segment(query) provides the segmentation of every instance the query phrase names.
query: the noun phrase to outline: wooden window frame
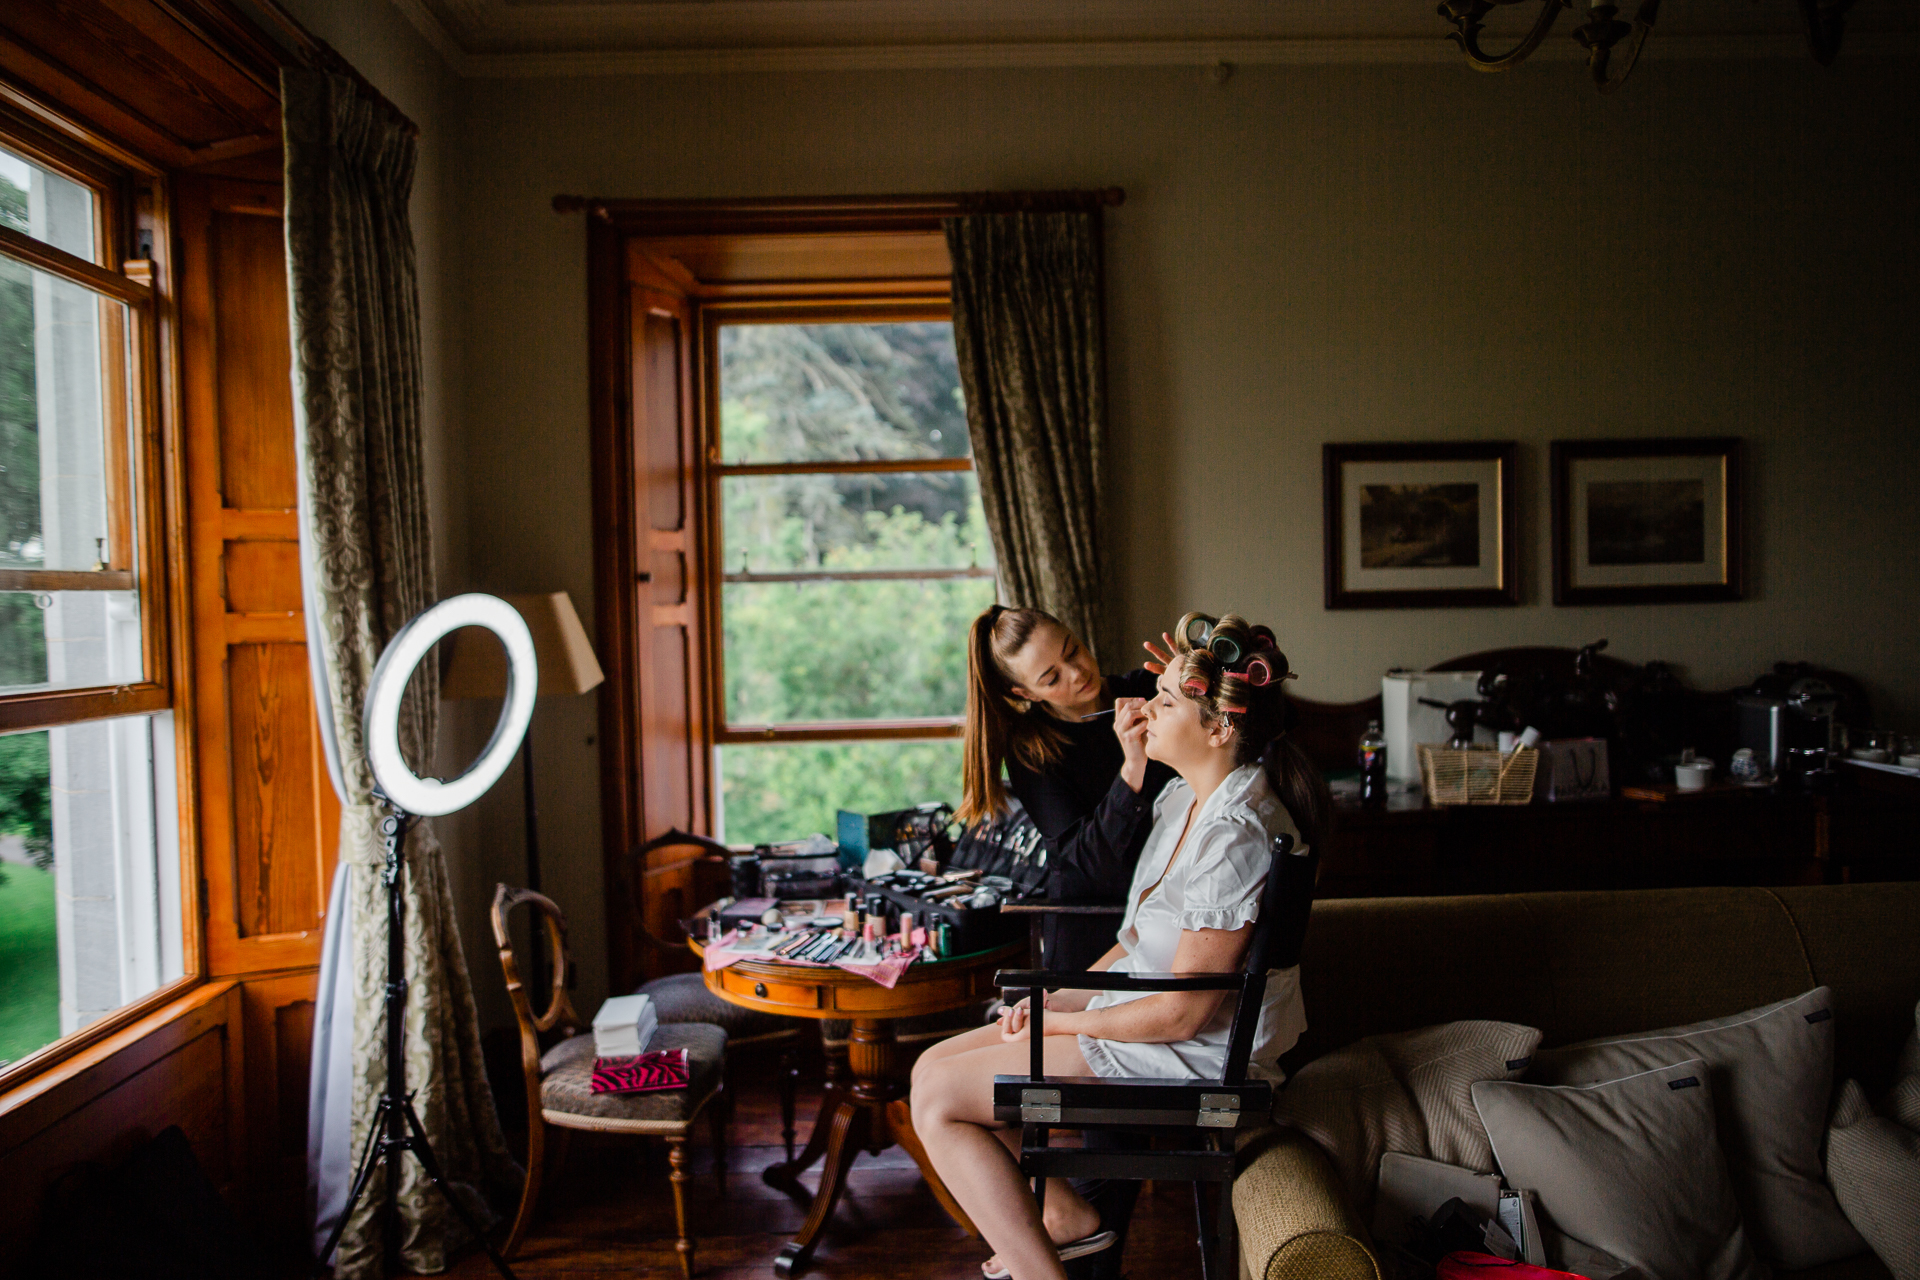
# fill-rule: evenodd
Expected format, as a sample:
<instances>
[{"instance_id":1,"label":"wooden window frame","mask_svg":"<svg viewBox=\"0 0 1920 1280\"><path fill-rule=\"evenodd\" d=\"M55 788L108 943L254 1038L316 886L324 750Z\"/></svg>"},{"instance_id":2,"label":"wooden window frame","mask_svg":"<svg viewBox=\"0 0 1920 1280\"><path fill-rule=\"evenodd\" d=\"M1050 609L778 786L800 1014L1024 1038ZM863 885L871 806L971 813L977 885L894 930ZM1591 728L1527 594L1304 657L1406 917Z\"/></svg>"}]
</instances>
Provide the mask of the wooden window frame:
<instances>
[{"instance_id":1,"label":"wooden window frame","mask_svg":"<svg viewBox=\"0 0 1920 1280\"><path fill-rule=\"evenodd\" d=\"M926 290L926 281L875 281L867 293L797 302L785 293L696 304L701 365L695 379L702 391L699 424L701 483L706 495L705 563L707 588L704 592L708 720L713 746L838 741L935 740L962 737L963 715L847 721L818 721L765 724L729 722L726 699L723 584L740 576L726 573L720 552L724 544L722 485L727 478L749 476L975 471L970 452L966 457L745 463L725 463L720 423L718 331L732 323L880 323L951 322L951 304L943 291L918 298L901 296L907 289ZM752 575L752 580L769 582L860 578L914 580L990 577L992 570L933 569L841 573Z\"/></svg>"},{"instance_id":2,"label":"wooden window frame","mask_svg":"<svg viewBox=\"0 0 1920 1280\"><path fill-rule=\"evenodd\" d=\"M142 680L131 684L0 694L0 733L29 732L112 718L171 713L176 839L180 864L181 976L0 1069L0 1097L31 1081L58 1078L47 1073L160 1010L207 981L201 906L201 864L196 817L193 717L186 670L179 657L185 651L184 502L175 380L177 334L171 309L168 188L160 171L102 140L10 87L0 99L0 146L94 193L94 261L80 257L10 228L0 227L0 255L73 282L124 306L126 357L119 372L126 382L106 396L109 540L104 571L0 570L0 590L136 590L141 617ZM147 257L132 257L137 232L152 236ZM48 124L66 124L65 137Z\"/></svg>"}]
</instances>

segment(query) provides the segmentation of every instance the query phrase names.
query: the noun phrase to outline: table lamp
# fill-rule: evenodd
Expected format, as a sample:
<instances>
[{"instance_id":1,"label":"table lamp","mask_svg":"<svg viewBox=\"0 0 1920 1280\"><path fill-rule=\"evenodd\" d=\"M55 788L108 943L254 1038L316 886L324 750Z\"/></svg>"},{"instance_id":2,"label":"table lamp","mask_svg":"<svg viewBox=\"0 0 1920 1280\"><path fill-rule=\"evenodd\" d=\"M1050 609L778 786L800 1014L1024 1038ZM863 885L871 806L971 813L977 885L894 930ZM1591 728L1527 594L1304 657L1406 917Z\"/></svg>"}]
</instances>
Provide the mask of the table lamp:
<instances>
[{"instance_id":1,"label":"table lamp","mask_svg":"<svg viewBox=\"0 0 1920 1280\"><path fill-rule=\"evenodd\" d=\"M539 671L537 696L580 695L602 684L605 677L567 592L503 596L523 617L532 636ZM468 628L449 637L453 652L442 682L443 699L501 698L507 693L508 664L504 648L492 639ZM526 873L525 888L541 892L541 883L531 733L522 740Z\"/></svg>"}]
</instances>

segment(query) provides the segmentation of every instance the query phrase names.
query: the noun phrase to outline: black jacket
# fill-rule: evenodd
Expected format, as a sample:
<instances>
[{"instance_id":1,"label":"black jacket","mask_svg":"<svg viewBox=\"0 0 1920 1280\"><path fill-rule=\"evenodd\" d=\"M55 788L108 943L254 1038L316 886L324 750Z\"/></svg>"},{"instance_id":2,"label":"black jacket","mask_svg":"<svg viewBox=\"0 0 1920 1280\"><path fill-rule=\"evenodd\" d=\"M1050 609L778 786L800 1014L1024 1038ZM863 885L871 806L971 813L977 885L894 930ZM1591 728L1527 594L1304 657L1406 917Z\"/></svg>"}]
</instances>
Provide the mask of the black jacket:
<instances>
[{"instance_id":1,"label":"black jacket","mask_svg":"<svg viewBox=\"0 0 1920 1280\"><path fill-rule=\"evenodd\" d=\"M1048 895L1056 899L1124 905L1138 858L1150 831L1153 800L1174 774L1167 766L1149 760L1141 792L1135 793L1119 775L1124 758L1110 717L1058 725L1069 739L1061 756L1040 772L1009 761L1009 788L1031 815L1048 849ZM1043 931L1044 965L1051 969L1074 972L1086 969L1113 945L1120 921L1119 915L1081 916L1048 915ZM1107 689L1113 696L1149 698L1156 694L1155 675L1139 668L1126 674L1107 676Z\"/></svg>"}]
</instances>

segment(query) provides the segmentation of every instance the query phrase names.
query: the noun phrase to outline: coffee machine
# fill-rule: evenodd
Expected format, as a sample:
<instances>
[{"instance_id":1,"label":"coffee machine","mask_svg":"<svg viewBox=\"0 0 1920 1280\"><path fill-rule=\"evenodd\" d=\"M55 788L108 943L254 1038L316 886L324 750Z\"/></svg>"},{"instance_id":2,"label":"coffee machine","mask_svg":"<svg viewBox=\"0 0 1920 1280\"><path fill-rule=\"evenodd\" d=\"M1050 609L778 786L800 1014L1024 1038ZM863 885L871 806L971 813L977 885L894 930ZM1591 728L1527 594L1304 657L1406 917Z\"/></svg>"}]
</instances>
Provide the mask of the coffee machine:
<instances>
[{"instance_id":1,"label":"coffee machine","mask_svg":"<svg viewBox=\"0 0 1920 1280\"><path fill-rule=\"evenodd\" d=\"M1838 747L1835 740L1841 702L1840 695L1826 682L1814 676L1776 669L1775 675L1757 680L1752 688L1734 699L1737 746L1749 748L1776 776L1782 772L1791 751L1829 753Z\"/></svg>"}]
</instances>

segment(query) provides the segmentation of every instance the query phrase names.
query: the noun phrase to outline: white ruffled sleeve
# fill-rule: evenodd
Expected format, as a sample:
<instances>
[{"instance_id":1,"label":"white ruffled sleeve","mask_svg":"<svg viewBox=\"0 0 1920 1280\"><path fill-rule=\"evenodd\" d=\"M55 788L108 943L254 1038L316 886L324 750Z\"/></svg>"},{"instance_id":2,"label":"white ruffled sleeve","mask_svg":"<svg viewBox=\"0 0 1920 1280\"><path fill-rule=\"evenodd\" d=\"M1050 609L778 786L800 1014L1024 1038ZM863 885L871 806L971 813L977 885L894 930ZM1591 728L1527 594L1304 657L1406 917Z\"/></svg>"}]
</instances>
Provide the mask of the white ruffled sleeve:
<instances>
[{"instance_id":1,"label":"white ruffled sleeve","mask_svg":"<svg viewBox=\"0 0 1920 1280\"><path fill-rule=\"evenodd\" d=\"M1271 860L1269 836L1259 821L1248 811L1209 821L1203 830L1195 833L1199 840L1183 890L1177 922L1183 930L1236 930L1258 918L1263 890Z\"/></svg>"}]
</instances>

